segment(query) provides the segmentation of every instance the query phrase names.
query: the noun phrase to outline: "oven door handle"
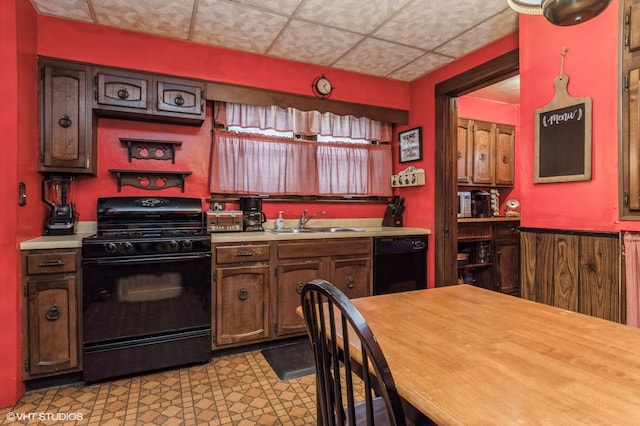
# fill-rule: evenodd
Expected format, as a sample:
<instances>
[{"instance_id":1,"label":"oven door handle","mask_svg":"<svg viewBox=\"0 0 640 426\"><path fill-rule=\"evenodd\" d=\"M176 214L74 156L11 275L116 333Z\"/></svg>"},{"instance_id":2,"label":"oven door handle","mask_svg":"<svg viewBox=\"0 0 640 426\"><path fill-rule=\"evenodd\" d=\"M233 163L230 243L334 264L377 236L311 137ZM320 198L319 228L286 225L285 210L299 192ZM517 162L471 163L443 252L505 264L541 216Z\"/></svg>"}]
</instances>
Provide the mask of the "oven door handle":
<instances>
[{"instance_id":1,"label":"oven door handle","mask_svg":"<svg viewBox=\"0 0 640 426\"><path fill-rule=\"evenodd\" d=\"M195 254L167 255L142 256L119 258L83 259L83 265L109 265L126 264L126 265L143 263L145 264L158 263L175 262L190 261L204 259L211 259L211 253L199 253Z\"/></svg>"}]
</instances>

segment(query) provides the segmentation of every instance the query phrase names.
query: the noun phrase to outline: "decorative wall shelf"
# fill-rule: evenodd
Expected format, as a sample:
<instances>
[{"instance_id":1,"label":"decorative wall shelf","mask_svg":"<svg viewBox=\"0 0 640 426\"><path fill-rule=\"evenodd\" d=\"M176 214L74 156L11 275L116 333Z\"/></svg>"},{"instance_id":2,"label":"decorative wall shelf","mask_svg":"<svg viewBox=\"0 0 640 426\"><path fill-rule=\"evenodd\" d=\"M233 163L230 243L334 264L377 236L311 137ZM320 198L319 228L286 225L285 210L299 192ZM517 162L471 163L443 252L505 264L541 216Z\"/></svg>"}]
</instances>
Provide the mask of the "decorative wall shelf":
<instances>
[{"instance_id":1,"label":"decorative wall shelf","mask_svg":"<svg viewBox=\"0 0 640 426\"><path fill-rule=\"evenodd\" d=\"M425 169L418 169L412 166L411 166L406 169L400 172L396 175L391 175L391 187L397 187L420 186L425 185Z\"/></svg>"},{"instance_id":2,"label":"decorative wall shelf","mask_svg":"<svg viewBox=\"0 0 640 426\"><path fill-rule=\"evenodd\" d=\"M109 169L110 172L116 176L118 183L118 192L121 192L121 187L127 185L142 189L153 190L158 190L173 187L180 187L184 193L185 178L193 172L187 171L155 171L133 170Z\"/></svg>"},{"instance_id":3,"label":"decorative wall shelf","mask_svg":"<svg viewBox=\"0 0 640 426\"><path fill-rule=\"evenodd\" d=\"M175 165L175 147L181 145L182 141L174 141L152 140L142 139L120 138L121 143L127 147L128 151L128 159L131 163L132 158L146 160L171 160Z\"/></svg>"}]
</instances>

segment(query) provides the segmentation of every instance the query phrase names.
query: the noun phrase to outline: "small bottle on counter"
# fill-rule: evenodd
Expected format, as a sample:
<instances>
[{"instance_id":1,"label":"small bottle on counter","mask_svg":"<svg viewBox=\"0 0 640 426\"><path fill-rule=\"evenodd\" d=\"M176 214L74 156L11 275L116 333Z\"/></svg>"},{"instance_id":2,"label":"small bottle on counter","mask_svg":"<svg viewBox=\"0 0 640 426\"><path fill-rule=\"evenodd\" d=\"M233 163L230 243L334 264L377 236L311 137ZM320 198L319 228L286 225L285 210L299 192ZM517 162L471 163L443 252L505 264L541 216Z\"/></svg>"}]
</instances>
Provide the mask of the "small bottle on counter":
<instances>
[{"instance_id":1,"label":"small bottle on counter","mask_svg":"<svg viewBox=\"0 0 640 426\"><path fill-rule=\"evenodd\" d=\"M277 218L275 222L275 226L277 230L281 230L284 229L285 224L283 216L283 211L279 211L278 217Z\"/></svg>"}]
</instances>

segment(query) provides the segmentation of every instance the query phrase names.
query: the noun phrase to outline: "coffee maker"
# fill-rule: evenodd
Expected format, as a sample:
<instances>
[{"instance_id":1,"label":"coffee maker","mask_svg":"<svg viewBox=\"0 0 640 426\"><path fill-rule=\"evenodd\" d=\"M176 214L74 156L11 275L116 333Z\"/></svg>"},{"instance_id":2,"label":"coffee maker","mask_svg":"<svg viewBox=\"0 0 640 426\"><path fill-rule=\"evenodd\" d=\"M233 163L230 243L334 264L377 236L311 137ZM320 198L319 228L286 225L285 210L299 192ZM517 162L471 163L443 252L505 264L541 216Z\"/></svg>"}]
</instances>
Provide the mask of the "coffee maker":
<instances>
[{"instance_id":1,"label":"coffee maker","mask_svg":"<svg viewBox=\"0 0 640 426\"><path fill-rule=\"evenodd\" d=\"M75 206L70 200L70 188L73 178L62 176L50 176L42 182L42 200L49 206L51 211L45 223L43 235L49 235L53 236L64 235L71 235L75 234L76 217Z\"/></svg>"},{"instance_id":2,"label":"coffee maker","mask_svg":"<svg viewBox=\"0 0 640 426\"><path fill-rule=\"evenodd\" d=\"M487 218L492 216L491 201L491 194L486 191L477 190L472 192L471 199L471 207L472 217L477 218Z\"/></svg>"},{"instance_id":3,"label":"coffee maker","mask_svg":"<svg viewBox=\"0 0 640 426\"><path fill-rule=\"evenodd\" d=\"M262 199L258 197L241 197L239 200L239 207L243 214L243 231L265 231L262 225L266 220L266 216L262 210Z\"/></svg>"}]
</instances>

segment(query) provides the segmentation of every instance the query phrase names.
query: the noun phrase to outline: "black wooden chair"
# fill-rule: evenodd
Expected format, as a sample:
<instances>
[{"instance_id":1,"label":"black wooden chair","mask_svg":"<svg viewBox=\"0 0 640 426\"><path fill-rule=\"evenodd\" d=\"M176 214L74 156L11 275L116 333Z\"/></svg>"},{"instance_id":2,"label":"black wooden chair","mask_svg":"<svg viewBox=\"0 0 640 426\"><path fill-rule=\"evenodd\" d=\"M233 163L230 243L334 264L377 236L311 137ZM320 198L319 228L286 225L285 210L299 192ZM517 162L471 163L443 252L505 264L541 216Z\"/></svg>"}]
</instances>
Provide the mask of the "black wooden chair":
<instances>
[{"instance_id":1,"label":"black wooden chair","mask_svg":"<svg viewBox=\"0 0 640 426\"><path fill-rule=\"evenodd\" d=\"M407 425L401 399L397 392L391 372L384 356L368 325L358 310L344 294L329 282L322 280L314 280L304 286L302 292L302 307L316 366L317 408L317 423L324 426L365 424L370 425ZM359 355L358 362L354 362L354 355ZM362 348L354 352L354 346ZM357 401L360 395L364 400ZM361 368L367 364L370 368Z\"/></svg>"}]
</instances>

